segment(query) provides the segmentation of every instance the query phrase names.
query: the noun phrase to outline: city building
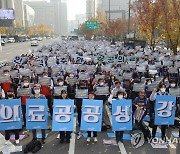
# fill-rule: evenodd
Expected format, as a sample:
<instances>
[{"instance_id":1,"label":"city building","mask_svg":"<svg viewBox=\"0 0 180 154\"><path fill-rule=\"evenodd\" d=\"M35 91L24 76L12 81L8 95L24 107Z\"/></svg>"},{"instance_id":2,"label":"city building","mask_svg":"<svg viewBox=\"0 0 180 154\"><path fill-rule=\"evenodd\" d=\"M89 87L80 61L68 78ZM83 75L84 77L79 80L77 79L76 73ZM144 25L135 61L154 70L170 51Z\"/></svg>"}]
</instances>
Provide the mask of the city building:
<instances>
[{"instance_id":1,"label":"city building","mask_svg":"<svg viewBox=\"0 0 180 154\"><path fill-rule=\"evenodd\" d=\"M34 9L29 6L26 4L24 4L24 15L25 25L26 29L28 27L30 27L34 25L35 13Z\"/></svg>"},{"instance_id":2,"label":"city building","mask_svg":"<svg viewBox=\"0 0 180 154\"><path fill-rule=\"evenodd\" d=\"M24 2L28 5L34 9L35 13L34 25L43 24L45 24L49 26L52 26L53 29L55 34L60 35L66 35L67 33L67 5L65 0L64 1L60 0L51 0L50 2L42 1L30 1Z\"/></svg>"},{"instance_id":3,"label":"city building","mask_svg":"<svg viewBox=\"0 0 180 154\"><path fill-rule=\"evenodd\" d=\"M95 2L97 1L93 0L86 0L86 18L88 19L95 16L96 11L94 10L96 10L95 7L96 3Z\"/></svg>"},{"instance_id":4,"label":"city building","mask_svg":"<svg viewBox=\"0 0 180 154\"><path fill-rule=\"evenodd\" d=\"M14 9L15 16L14 25L15 26L18 24L22 26L23 27L25 26L24 15L24 11L23 0L0 0L0 8L5 9Z\"/></svg>"},{"instance_id":5,"label":"city building","mask_svg":"<svg viewBox=\"0 0 180 154\"><path fill-rule=\"evenodd\" d=\"M107 19L113 20L116 19L120 18L121 19L127 19L128 17L129 4L129 0L96 0L96 5L97 11L104 13L108 14L107 15ZM135 0L131 0L132 3ZM110 18L109 16L110 14Z\"/></svg>"}]
</instances>

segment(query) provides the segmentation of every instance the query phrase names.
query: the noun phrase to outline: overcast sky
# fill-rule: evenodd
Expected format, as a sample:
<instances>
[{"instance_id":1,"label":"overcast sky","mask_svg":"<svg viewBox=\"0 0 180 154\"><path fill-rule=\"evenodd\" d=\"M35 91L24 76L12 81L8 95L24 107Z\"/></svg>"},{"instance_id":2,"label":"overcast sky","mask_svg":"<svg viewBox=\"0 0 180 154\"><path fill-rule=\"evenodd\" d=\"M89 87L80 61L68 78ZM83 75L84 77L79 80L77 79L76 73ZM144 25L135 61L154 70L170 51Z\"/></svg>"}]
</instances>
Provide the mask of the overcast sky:
<instances>
[{"instance_id":1,"label":"overcast sky","mask_svg":"<svg viewBox=\"0 0 180 154\"><path fill-rule=\"evenodd\" d=\"M86 0L65 0L63 1L67 1L68 11L68 20L73 20L75 18L75 14L85 14L86 10ZM24 0L27 1L40 1L38 0ZM51 0L47 0L45 1L49 1Z\"/></svg>"}]
</instances>

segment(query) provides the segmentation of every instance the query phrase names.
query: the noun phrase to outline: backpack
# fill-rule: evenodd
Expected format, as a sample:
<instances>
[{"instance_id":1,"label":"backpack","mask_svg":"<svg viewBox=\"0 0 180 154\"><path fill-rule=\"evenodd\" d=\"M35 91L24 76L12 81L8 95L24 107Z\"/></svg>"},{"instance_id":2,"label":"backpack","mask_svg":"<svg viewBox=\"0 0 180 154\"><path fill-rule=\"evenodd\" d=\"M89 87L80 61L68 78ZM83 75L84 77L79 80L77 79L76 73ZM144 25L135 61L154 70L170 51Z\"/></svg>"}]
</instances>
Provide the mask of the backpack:
<instances>
[{"instance_id":1,"label":"backpack","mask_svg":"<svg viewBox=\"0 0 180 154\"><path fill-rule=\"evenodd\" d=\"M132 132L131 137L131 143L133 147L133 148L137 148L141 147L144 143L145 142L144 135L142 132L143 131L136 130Z\"/></svg>"},{"instance_id":2,"label":"backpack","mask_svg":"<svg viewBox=\"0 0 180 154\"><path fill-rule=\"evenodd\" d=\"M35 153L40 150L42 145L40 141L36 140L33 140L27 144L24 150L24 153L26 153L30 152Z\"/></svg>"}]
</instances>

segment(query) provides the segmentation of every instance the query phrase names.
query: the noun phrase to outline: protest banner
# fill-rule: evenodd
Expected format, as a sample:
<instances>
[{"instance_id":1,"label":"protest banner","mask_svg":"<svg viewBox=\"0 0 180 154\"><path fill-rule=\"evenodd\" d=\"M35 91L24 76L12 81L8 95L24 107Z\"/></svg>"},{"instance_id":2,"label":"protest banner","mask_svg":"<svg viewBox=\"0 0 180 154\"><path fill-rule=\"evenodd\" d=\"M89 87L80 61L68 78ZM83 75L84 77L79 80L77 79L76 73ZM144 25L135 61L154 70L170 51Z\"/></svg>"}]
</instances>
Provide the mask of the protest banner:
<instances>
[{"instance_id":1,"label":"protest banner","mask_svg":"<svg viewBox=\"0 0 180 154\"><path fill-rule=\"evenodd\" d=\"M22 128L21 107L21 103L20 99L10 99L12 100L7 99L5 100L0 100L0 130L9 130L20 129Z\"/></svg>"},{"instance_id":2,"label":"protest banner","mask_svg":"<svg viewBox=\"0 0 180 154\"><path fill-rule=\"evenodd\" d=\"M115 131L119 131L132 130L132 101L130 100L113 100L112 103L112 130Z\"/></svg>"},{"instance_id":3,"label":"protest banner","mask_svg":"<svg viewBox=\"0 0 180 154\"><path fill-rule=\"evenodd\" d=\"M48 123L48 114L47 110L48 108L47 103L47 99L27 99L26 102L26 129L47 129Z\"/></svg>"},{"instance_id":4,"label":"protest banner","mask_svg":"<svg viewBox=\"0 0 180 154\"><path fill-rule=\"evenodd\" d=\"M69 100L55 99L54 101L53 110L53 114L52 127L52 131L73 131L74 121L74 102L73 100Z\"/></svg>"},{"instance_id":5,"label":"protest banner","mask_svg":"<svg viewBox=\"0 0 180 154\"><path fill-rule=\"evenodd\" d=\"M175 96L171 96L165 95L163 96L157 95L156 99L155 110L155 120L154 124L157 125L174 125L175 115L176 98Z\"/></svg>"},{"instance_id":6,"label":"protest banner","mask_svg":"<svg viewBox=\"0 0 180 154\"><path fill-rule=\"evenodd\" d=\"M96 131L100 132L101 131L102 119L102 111L103 101L101 100L95 100L85 99L84 98L82 107L81 124L81 128L80 128L81 130L90 131Z\"/></svg>"}]
</instances>

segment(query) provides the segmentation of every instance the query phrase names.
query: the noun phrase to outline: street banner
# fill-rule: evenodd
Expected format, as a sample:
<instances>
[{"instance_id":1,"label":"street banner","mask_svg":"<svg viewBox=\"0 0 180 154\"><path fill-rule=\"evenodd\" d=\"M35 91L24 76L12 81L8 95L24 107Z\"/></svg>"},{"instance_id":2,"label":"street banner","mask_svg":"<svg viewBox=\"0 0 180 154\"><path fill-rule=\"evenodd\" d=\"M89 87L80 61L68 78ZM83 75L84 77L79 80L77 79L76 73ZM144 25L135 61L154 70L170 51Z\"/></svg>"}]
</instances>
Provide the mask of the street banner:
<instances>
[{"instance_id":1,"label":"street banner","mask_svg":"<svg viewBox=\"0 0 180 154\"><path fill-rule=\"evenodd\" d=\"M95 100L85 99L84 98L82 107L81 124L81 128L79 129L86 131L96 131L100 132L101 131L102 119L102 113L103 101L101 100Z\"/></svg>"},{"instance_id":2,"label":"street banner","mask_svg":"<svg viewBox=\"0 0 180 154\"><path fill-rule=\"evenodd\" d=\"M69 100L55 99L54 101L53 116L52 127L52 131L73 131L74 119L74 100Z\"/></svg>"},{"instance_id":3,"label":"street banner","mask_svg":"<svg viewBox=\"0 0 180 154\"><path fill-rule=\"evenodd\" d=\"M176 97L174 96L169 96L167 95L163 96L159 96L159 94L156 98L155 111L155 125L174 125L175 113L176 101Z\"/></svg>"},{"instance_id":4,"label":"street banner","mask_svg":"<svg viewBox=\"0 0 180 154\"><path fill-rule=\"evenodd\" d=\"M0 130L7 130L20 129L22 128L21 111L21 103L20 99L14 99L8 100L8 99L6 100L0 100Z\"/></svg>"},{"instance_id":5,"label":"street banner","mask_svg":"<svg viewBox=\"0 0 180 154\"><path fill-rule=\"evenodd\" d=\"M119 131L132 130L132 101L130 100L113 100L112 105L112 130L115 131Z\"/></svg>"},{"instance_id":6,"label":"street banner","mask_svg":"<svg viewBox=\"0 0 180 154\"><path fill-rule=\"evenodd\" d=\"M48 110L47 103L47 99L27 99L26 104L26 129L47 129L48 121L48 115L47 108Z\"/></svg>"}]
</instances>

